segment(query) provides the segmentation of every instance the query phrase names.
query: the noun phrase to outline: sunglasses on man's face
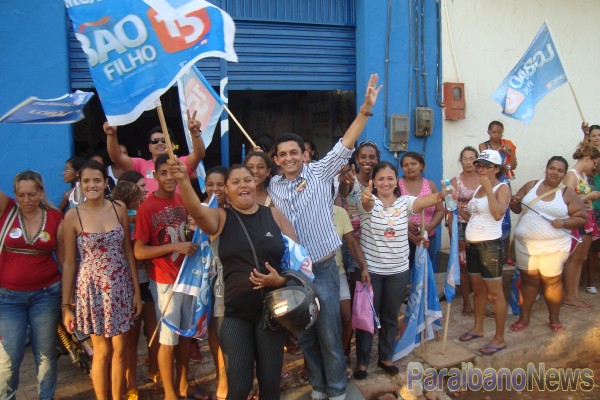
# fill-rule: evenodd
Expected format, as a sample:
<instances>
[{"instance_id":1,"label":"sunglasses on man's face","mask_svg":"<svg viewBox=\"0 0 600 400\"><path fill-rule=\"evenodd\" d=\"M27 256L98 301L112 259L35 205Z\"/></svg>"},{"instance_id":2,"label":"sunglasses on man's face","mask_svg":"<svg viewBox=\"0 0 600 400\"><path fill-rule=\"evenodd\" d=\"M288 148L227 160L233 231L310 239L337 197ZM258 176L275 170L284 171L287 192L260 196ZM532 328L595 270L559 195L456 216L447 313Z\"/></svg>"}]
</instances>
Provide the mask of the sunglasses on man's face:
<instances>
[{"instance_id":1,"label":"sunglasses on man's face","mask_svg":"<svg viewBox=\"0 0 600 400\"><path fill-rule=\"evenodd\" d=\"M166 139L164 138L153 138L155 139L151 139L150 143L153 145L157 145L159 143L165 144L166 143Z\"/></svg>"}]
</instances>

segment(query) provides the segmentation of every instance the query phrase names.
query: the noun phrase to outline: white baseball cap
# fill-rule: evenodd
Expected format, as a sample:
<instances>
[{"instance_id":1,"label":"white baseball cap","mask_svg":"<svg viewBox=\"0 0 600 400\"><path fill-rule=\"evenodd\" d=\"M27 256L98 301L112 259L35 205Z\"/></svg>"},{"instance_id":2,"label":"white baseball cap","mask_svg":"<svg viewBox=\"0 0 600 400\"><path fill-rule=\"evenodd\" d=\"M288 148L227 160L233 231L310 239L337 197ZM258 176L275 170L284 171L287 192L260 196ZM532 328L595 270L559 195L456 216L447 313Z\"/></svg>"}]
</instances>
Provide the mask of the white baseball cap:
<instances>
[{"instance_id":1,"label":"white baseball cap","mask_svg":"<svg viewBox=\"0 0 600 400\"><path fill-rule=\"evenodd\" d=\"M478 162L483 161L496 165L502 165L502 159L498 151L490 149L485 149L487 150L484 150L480 153L478 159L473 163L475 164L480 163Z\"/></svg>"}]
</instances>

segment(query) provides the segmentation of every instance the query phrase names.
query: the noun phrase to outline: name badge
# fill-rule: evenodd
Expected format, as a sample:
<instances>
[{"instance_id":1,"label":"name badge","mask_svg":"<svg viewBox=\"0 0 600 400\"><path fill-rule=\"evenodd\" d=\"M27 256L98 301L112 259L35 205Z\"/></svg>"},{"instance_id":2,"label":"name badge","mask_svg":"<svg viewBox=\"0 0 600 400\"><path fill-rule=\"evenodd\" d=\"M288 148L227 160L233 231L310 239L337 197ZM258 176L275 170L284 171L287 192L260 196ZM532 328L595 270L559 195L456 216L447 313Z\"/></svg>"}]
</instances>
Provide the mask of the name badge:
<instances>
[{"instance_id":1,"label":"name badge","mask_svg":"<svg viewBox=\"0 0 600 400\"><path fill-rule=\"evenodd\" d=\"M44 243L47 243L50 239L50 235L48 232L44 231L42 231L39 235L39 240Z\"/></svg>"},{"instance_id":2,"label":"name badge","mask_svg":"<svg viewBox=\"0 0 600 400\"><path fill-rule=\"evenodd\" d=\"M9 236L14 239L20 238L22 235L22 231L20 228L16 227L17 228L13 228L9 233Z\"/></svg>"},{"instance_id":3,"label":"name badge","mask_svg":"<svg viewBox=\"0 0 600 400\"><path fill-rule=\"evenodd\" d=\"M147 170L146 174L146 178L149 179L153 179L154 177L154 170Z\"/></svg>"}]
</instances>

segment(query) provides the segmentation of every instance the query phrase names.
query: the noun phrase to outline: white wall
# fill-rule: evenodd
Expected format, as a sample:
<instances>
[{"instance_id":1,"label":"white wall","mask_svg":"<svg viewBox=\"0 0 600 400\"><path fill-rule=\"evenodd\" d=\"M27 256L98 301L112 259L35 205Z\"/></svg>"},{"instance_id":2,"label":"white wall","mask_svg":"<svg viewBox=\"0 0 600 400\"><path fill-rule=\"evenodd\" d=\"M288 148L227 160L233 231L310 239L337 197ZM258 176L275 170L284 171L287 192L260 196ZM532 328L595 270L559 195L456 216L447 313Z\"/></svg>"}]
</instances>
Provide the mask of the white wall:
<instances>
[{"instance_id":1,"label":"white wall","mask_svg":"<svg viewBox=\"0 0 600 400\"><path fill-rule=\"evenodd\" d=\"M505 126L504 137L511 140L517 145L518 167L515 171L517 178L513 183L513 193L527 181L542 177L547 159L554 155L562 155L573 165L572 153L583 135L580 130L581 118L568 85L563 85L538 103L533 121L528 124L501 115L501 108L490 96L525 52L544 20L548 22L568 75L573 85L587 121L591 124L600 124L600 43L597 28L600 15L600 0L443 0L442 29L443 81L458 82L459 76L454 65L448 33L451 32L460 77L465 85L466 119L457 121L443 121L443 165L445 178L455 176L460 170L458 159L460 150L466 145L475 146L488 139L487 126L491 120L501 120ZM444 229L444 247L448 247L447 234ZM444 14L447 9L449 25ZM516 220L513 214L513 227Z\"/></svg>"}]
</instances>

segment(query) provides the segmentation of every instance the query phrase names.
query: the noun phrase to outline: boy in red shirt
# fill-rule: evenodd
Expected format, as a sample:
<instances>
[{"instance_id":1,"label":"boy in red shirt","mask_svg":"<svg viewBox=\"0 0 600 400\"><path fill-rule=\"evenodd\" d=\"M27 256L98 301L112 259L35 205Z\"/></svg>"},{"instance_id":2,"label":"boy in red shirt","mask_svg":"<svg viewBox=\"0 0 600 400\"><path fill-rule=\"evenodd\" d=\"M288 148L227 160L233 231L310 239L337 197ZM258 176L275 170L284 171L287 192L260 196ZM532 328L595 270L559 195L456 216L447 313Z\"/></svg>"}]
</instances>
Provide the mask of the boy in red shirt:
<instances>
[{"instance_id":1,"label":"boy in red shirt","mask_svg":"<svg viewBox=\"0 0 600 400\"><path fill-rule=\"evenodd\" d=\"M175 193L176 182L170 174L167 166L168 154L158 156L155 162L154 177L158 183L158 190L149 196L139 208L137 215L134 250L137 260L151 260L153 265L149 268L150 286L157 309L157 316L159 319L171 294L171 287L175 281L185 256L195 254L196 244L186 241L185 230L187 219L187 212L180 198L179 194ZM160 328L158 360L159 369L164 387L166 400L175 400L179 397L204 398L202 394L198 392L188 383L187 374L189 368L190 338L181 337L164 325ZM177 324L189 324L191 317L191 297L180 293L174 293L164 313L164 317ZM176 380L173 379L173 364L176 360Z\"/></svg>"}]
</instances>

